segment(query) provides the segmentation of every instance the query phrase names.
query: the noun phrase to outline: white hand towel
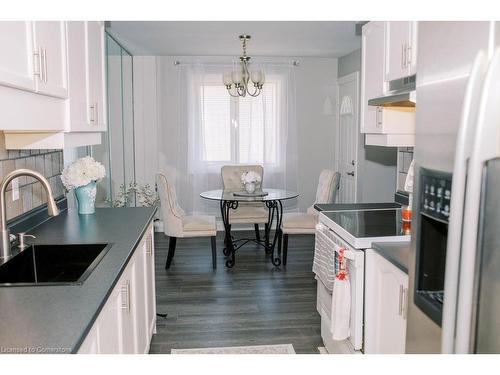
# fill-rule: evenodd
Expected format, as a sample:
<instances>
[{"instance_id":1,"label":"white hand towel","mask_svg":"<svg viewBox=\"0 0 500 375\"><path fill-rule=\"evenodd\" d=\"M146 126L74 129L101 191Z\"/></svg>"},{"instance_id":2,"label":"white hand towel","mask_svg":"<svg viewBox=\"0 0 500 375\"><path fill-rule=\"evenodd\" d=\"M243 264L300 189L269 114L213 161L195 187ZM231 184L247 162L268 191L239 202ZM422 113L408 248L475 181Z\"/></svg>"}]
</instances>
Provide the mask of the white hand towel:
<instances>
[{"instance_id":1,"label":"white hand towel","mask_svg":"<svg viewBox=\"0 0 500 375\"><path fill-rule=\"evenodd\" d=\"M350 337L350 317L351 301L350 282L347 276L343 280L338 278L335 279L333 287L332 299L331 322L331 331L334 340L343 340Z\"/></svg>"}]
</instances>

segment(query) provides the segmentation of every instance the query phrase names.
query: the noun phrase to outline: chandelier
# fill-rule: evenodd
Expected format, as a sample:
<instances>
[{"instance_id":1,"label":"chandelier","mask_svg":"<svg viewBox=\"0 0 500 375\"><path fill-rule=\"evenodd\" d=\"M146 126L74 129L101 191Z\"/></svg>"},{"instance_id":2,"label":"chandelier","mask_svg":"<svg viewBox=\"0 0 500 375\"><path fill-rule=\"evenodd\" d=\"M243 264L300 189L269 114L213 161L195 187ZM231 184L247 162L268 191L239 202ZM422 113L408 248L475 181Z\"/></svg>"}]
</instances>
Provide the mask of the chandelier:
<instances>
[{"instance_id":1,"label":"chandelier","mask_svg":"<svg viewBox=\"0 0 500 375\"><path fill-rule=\"evenodd\" d=\"M255 97L259 95L265 82L265 73L261 70L254 70L250 72L249 69L250 61L251 57L246 55L246 50L247 42L251 39L251 35L240 35L239 38L242 43L243 54L239 57L240 61L240 66L231 72L225 72L223 75L223 82L230 95L234 97L245 97L247 94L253 97ZM250 80L253 85L253 89L249 86Z\"/></svg>"}]
</instances>

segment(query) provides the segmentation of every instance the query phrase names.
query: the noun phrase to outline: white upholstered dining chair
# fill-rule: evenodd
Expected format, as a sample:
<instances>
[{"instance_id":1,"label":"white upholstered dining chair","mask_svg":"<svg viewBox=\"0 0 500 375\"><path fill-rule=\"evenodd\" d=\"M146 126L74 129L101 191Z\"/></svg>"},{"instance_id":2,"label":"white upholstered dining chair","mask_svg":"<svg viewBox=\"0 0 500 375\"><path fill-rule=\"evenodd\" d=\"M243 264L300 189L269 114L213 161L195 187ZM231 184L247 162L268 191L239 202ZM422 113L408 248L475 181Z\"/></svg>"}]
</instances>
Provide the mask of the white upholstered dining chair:
<instances>
[{"instance_id":1,"label":"white upholstered dining chair","mask_svg":"<svg viewBox=\"0 0 500 375\"><path fill-rule=\"evenodd\" d=\"M288 240L289 234L315 234L315 227L318 221L318 216L319 212L314 208L314 204L334 203L339 186L340 178L340 173L325 169L321 171L319 178L315 201L313 205L308 208L306 213L287 213L283 215L282 223L278 246L283 245L283 265L287 264Z\"/></svg>"},{"instance_id":2,"label":"white upholstered dining chair","mask_svg":"<svg viewBox=\"0 0 500 375\"><path fill-rule=\"evenodd\" d=\"M177 199L172 177L168 178L165 174L157 173L156 178L160 201L164 228L164 232L169 238L169 249L165 269L169 268L175 253L177 238L196 237L211 237L212 265L214 270L216 267L216 221L215 216L203 215L186 215L184 211L179 205Z\"/></svg>"},{"instance_id":3,"label":"white upholstered dining chair","mask_svg":"<svg viewBox=\"0 0 500 375\"><path fill-rule=\"evenodd\" d=\"M268 230L267 226L268 220L268 211L262 202L239 202L237 210L230 210L229 215L229 224L254 224L255 231L257 239L260 241L259 224L265 224L265 232L268 237ZM221 173L224 190L237 191L241 191L243 188L241 177L244 172L253 171L257 173L261 176L261 183L256 188L261 188L263 183L264 171L263 167L260 165L228 165L221 168Z\"/></svg>"}]
</instances>

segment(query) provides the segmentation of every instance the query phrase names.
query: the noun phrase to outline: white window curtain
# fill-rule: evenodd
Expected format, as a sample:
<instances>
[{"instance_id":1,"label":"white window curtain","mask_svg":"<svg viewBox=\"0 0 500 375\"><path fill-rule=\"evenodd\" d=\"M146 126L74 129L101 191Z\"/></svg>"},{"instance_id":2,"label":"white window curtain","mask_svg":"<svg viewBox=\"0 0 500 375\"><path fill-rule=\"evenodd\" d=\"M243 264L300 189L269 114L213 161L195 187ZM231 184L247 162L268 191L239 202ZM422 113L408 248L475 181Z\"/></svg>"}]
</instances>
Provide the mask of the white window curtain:
<instances>
[{"instance_id":1,"label":"white window curtain","mask_svg":"<svg viewBox=\"0 0 500 375\"><path fill-rule=\"evenodd\" d=\"M200 198L199 194L204 191L222 188L221 169L222 165L247 164L261 164L264 168L264 188L279 188L297 191L297 132L295 114L295 91L294 66L290 63L273 63L261 64L266 74L266 81L263 92L257 97L231 98L222 83L222 75L224 71L233 68L229 65L196 62L181 64L177 67L178 71L178 102L179 118L176 131L177 151L173 160L165 160L167 168L175 171L177 192L180 203L187 212L197 214L204 213L219 214L219 205ZM288 202L288 209L296 208L294 202Z\"/></svg>"}]
</instances>

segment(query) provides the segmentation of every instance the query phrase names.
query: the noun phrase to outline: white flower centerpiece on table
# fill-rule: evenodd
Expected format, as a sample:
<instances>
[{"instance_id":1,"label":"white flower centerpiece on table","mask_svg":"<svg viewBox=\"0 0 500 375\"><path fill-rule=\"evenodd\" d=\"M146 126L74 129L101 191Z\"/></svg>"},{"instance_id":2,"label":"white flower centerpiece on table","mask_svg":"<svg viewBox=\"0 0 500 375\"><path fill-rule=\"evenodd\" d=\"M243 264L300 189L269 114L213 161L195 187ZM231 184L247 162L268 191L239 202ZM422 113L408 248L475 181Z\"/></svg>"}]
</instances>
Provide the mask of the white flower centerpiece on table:
<instances>
[{"instance_id":1,"label":"white flower centerpiece on table","mask_svg":"<svg viewBox=\"0 0 500 375\"><path fill-rule=\"evenodd\" d=\"M63 184L68 191L75 190L75 194L78 202L78 212L81 214L91 214L95 212L96 183L101 180L106 176L106 172L104 166L89 156L75 160L75 162L65 167L61 175L61 179Z\"/></svg>"},{"instance_id":2,"label":"white flower centerpiece on table","mask_svg":"<svg viewBox=\"0 0 500 375\"><path fill-rule=\"evenodd\" d=\"M250 194L254 193L258 184L262 181L262 179L260 175L254 171L246 171L248 172L244 172L241 176L241 181L243 185L246 192Z\"/></svg>"}]
</instances>

